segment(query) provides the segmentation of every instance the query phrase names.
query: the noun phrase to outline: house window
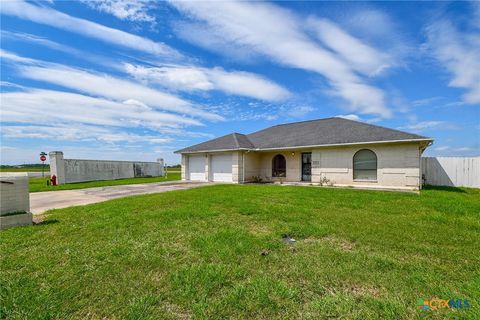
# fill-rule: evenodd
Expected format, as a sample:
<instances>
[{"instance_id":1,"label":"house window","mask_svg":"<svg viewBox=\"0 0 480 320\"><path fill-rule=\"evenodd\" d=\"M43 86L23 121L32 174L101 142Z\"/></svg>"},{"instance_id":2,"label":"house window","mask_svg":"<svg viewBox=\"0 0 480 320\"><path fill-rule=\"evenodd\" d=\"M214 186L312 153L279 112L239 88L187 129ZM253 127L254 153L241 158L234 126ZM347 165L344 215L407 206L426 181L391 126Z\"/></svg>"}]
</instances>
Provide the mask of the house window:
<instances>
[{"instance_id":1,"label":"house window","mask_svg":"<svg viewBox=\"0 0 480 320\"><path fill-rule=\"evenodd\" d=\"M272 167L272 177L286 177L286 160L284 156L279 154L273 158Z\"/></svg>"},{"instance_id":2,"label":"house window","mask_svg":"<svg viewBox=\"0 0 480 320\"><path fill-rule=\"evenodd\" d=\"M376 154L372 151L367 149L363 149L355 153L353 160L353 180L372 180L377 181L377 158Z\"/></svg>"}]
</instances>

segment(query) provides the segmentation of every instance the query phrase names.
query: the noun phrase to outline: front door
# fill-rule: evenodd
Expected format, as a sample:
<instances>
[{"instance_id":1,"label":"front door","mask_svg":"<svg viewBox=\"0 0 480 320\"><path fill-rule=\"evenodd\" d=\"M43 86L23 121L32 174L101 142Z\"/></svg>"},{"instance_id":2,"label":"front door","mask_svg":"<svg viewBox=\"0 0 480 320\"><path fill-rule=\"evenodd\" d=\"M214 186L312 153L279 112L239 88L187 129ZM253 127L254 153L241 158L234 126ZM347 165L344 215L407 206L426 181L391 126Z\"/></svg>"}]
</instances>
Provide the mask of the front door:
<instances>
[{"instance_id":1,"label":"front door","mask_svg":"<svg viewBox=\"0 0 480 320\"><path fill-rule=\"evenodd\" d=\"M311 158L312 154L310 153L302 153L302 181L311 181Z\"/></svg>"}]
</instances>

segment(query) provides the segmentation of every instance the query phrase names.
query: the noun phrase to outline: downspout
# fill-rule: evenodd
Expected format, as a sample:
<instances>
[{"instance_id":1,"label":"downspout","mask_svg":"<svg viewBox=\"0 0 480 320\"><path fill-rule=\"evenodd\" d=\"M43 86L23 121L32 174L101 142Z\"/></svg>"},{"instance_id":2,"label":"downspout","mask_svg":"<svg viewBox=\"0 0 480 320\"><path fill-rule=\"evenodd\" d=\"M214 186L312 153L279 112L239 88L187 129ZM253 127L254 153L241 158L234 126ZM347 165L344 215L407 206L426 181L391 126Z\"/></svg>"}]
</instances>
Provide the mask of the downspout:
<instances>
[{"instance_id":1,"label":"downspout","mask_svg":"<svg viewBox=\"0 0 480 320\"><path fill-rule=\"evenodd\" d=\"M419 149L419 172L419 190L423 189L424 176L423 175L423 163L422 156L423 152L425 149L421 147Z\"/></svg>"},{"instance_id":2,"label":"downspout","mask_svg":"<svg viewBox=\"0 0 480 320\"><path fill-rule=\"evenodd\" d=\"M242 184L246 183L245 182L245 153L243 150L242 155Z\"/></svg>"},{"instance_id":3,"label":"downspout","mask_svg":"<svg viewBox=\"0 0 480 320\"><path fill-rule=\"evenodd\" d=\"M419 187L420 190L423 189L424 177L423 170L424 172L422 156L427 147L431 146L433 143L433 141L429 141L428 143L424 145L420 144L419 153L420 166L418 167L420 168Z\"/></svg>"}]
</instances>

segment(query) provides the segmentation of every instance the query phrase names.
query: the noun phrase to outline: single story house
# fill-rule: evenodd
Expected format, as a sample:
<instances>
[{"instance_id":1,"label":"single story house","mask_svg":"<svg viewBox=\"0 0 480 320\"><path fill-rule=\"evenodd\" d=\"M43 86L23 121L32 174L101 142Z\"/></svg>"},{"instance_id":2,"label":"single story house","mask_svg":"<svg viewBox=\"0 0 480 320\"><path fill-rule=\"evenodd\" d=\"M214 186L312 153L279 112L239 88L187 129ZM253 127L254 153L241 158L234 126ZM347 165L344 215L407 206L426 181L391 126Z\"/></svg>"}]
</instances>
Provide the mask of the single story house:
<instances>
[{"instance_id":1,"label":"single story house","mask_svg":"<svg viewBox=\"0 0 480 320\"><path fill-rule=\"evenodd\" d=\"M273 126L250 134L233 133L182 149L175 152L181 154L182 180L242 183L260 179L264 181L301 182L316 184L324 183L336 186L344 186L417 190L421 188L421 156L425 149L434 142L431 138L374 125L336 117L323 119L291 123Z\"/></svg>"}]
</instances>

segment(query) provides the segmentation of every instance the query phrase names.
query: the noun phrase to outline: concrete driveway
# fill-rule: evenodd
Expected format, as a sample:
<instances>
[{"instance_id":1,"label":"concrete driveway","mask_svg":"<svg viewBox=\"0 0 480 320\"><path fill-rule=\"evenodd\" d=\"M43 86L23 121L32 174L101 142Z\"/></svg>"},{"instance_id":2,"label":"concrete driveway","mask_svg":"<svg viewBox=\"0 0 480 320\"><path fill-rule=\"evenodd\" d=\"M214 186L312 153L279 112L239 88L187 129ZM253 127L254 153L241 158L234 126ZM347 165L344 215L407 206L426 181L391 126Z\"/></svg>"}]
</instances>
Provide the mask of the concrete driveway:
<instances>
[{"instance_id":1,"label":"concrete driveway","mask_svg":"<svg viewBox=\"0 0 480 320\"><path fill-rule=\"evenodd\" d=\"M139 184L100 187L72 190L42 192L30 193L30 211L34 214L41 214L48 210L64 208L72 206L89 204L135 195L157 193L176 190L181 190L199 187L211 184L207 182L188 182L177 181L173 182L167 182Z\"/></svg>"}]
</instances>

